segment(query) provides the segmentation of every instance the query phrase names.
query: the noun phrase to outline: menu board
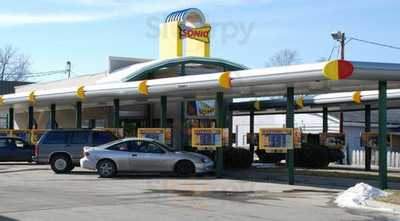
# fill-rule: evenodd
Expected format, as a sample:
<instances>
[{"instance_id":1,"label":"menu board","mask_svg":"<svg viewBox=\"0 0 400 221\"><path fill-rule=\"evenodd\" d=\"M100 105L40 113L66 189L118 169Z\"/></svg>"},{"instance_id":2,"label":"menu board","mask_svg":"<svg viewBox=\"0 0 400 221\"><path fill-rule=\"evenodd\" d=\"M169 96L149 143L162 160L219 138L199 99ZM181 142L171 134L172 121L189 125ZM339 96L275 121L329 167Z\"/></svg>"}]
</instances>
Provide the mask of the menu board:
<instances>
[{"instance_id":1,"label":"menu board","mask_svg":"<svg viewBox=\"0 0 400 221\"><path fill-rule=\"evenodd\" d=\"M148 138L156 140L160 142L168 145L172 145L172 130L169 128L138 128L138 137L141 138Z\"/></svg>"},{"instance_id":2,"label":"menu board","mask_svg":"<svg viewBox=\"0 0 400 221\"><path fill-rule=\"evenodd\" d=\"M214 149L218 147L222 147L223 143L223 129L219 128L192 128L192 147L198 148L201 149Z\"/></svg>"},{"instance_id":3,"label":"menu board","mask_svg":"<svg viewBox=\"0 0 400 221\"><path fill-rule=\"evenodd\" d=\"M320 144L325 146L329 148L334 148L341 149L345 147L345 134L341 133L321 133L320 136Z\"/></svg>"},{"instance_id":4,"label":"menu board","mask_svg":"<svg viewBox=\"0 0 400 221\"><path fill-rule=\"evenodd\" d=\"M268 152L284 152L288 149L293 149L294 147L294 142L293 129L291 128L262 128L260 129L259 130L259 149L263 149L267 151Z\"/></svg>"},{"instance_id":5,"label":"menu board","mask_svg":"<svg viewBox=\"0 0 400 221\"><path fill-rule=\"evenodd\" d=\"M213 117L215 114L215 100L195 100L191 101L187 101L186 106L186 113L187 117Z\"/></svg>"}]
</instances>

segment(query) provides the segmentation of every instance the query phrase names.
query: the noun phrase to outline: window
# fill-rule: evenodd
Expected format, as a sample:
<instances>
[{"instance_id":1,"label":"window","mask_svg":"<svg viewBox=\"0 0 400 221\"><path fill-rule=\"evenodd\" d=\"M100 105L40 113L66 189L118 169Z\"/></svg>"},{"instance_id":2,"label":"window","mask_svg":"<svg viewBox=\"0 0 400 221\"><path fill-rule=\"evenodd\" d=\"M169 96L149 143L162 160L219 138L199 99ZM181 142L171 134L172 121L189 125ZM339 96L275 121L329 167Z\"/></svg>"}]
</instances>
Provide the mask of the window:
<instances>
[{"instance_id":1,"label":"window","mask_svg":"<svg viewBox=\"0 0 400 221\"><path fill-rule=\"evenodd\" d=\"M116 144L108 148L109 150L124 151L128 151L129 149L129 142L123 142Z\"/></svg>"},{"instance_id":2,"label":"window","mask_svg":"<svg viewBox=\"0 0 400 221\"><path fill-rule=\"evenodd\" d=\"M71 144L88 144L89 140L89 132L87 131L77 131L72 133Z\"/></svg>"},{"instance_id":3,"label":"window","mask_svg":"<svg viewBox=\"0 0 400 221\"><path fill-rule=\"evenodd\" d=\"M147 153L153 153L160 154L165 152L157 145L158 144L153 143L148 143L147 148Z\"/></svg>"},{"instance_id":4,"label":"window","mask_svg":"<svg viewBox=\"0 0 400 221\"><path fill-rule=\"evenodd\" d=\"M98 146L96 145L101 145L107 143L108 143L114 140L114 138L112 134L108 132L93 132L93 145Z\"/></svg>"},{"instance_id":5,"label":"window","mask_svg":"<svg viewBox=\"0 0 400 221\"><path fill-rule=\"evenodd\" d=\"M144 153L164 153L164 152L157 144L148 142L146 141L132 141L131 147L130 150L131 152Z\"/></svg>"},{"instance_id":6,"label":"window","mask_svg":"<svg viewBox=\"0 0 400 221\"><path fill-rule=\"evenodd\" d=\"M9 139L0 139L0 149L5 148L7 148L9 145Z\"/></svg>"},{"instance_id":7,"label":"window","mask_svg":"<svg viewBox=\"0 0 400 221\"><path fill-rule=\"evenodd\" d=\"M66 143L67 133L65 132L49 132L46 136L43 143L46 144L64 144Z\"/></svg>"}]
</instances>

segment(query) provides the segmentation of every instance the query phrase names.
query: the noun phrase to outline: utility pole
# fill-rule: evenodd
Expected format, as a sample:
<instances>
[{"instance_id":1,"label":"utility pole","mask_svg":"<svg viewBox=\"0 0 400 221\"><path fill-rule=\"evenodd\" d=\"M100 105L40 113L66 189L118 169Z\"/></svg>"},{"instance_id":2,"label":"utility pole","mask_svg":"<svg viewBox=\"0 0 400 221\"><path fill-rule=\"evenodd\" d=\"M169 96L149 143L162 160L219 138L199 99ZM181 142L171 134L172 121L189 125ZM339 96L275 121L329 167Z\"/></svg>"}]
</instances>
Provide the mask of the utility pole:
<instances>
[{"instance_id":1,"label":"utility pole","mask_svg":"<svg viewBox=\"0 0 400 221\"><path fill-rule=\"evenodd\" d=\"M346 37L345 39L345 35L344 31L343 33L340 31L336 31L338 32L332 32L331 34L332 38L340 43L340 59L343 60L344 60L345 54L344 56L345 43Z\"/></svg>"},{"instance_id":2,"label":"utility pole","mask_svg":"<svg viewBox=\"0 0 400 221\"><path fill-rule=\"evenodd\" d=\"M71 76L71 63L72 62L68 61L66 63L67 67L66 65L66 71L68 75L68 80Z\"/></svg>"},{"instance_id":3,"label":"utility pole","mask_svg":"<svg viewBox=\"0 0 400 221\"><path fill-rule=\"evenodd\" d=\"M344 60L345 55L344 57L345 43L345 33L341 33L340 44L340 49L341 57L340 55L341 60Z\"/></svg>"},{"instance_id":4,"label":"utility pole","mask_svg":"<svg viewBox=\"0 0 400 221\"><path fill-rule=\"evenodd\" d=\"M345 33L340 31L335 32L337 33L331 33L332 38L340 43L340 60L344 60L345 58L345 42L346 38L345 37ZM342 112L340 112L339 119L339 131L341 134L344 133L344 113ZM348 150L346 146L346 151ZM347 156L348 158L348 155Z\"/></svg>"}]
</instances>

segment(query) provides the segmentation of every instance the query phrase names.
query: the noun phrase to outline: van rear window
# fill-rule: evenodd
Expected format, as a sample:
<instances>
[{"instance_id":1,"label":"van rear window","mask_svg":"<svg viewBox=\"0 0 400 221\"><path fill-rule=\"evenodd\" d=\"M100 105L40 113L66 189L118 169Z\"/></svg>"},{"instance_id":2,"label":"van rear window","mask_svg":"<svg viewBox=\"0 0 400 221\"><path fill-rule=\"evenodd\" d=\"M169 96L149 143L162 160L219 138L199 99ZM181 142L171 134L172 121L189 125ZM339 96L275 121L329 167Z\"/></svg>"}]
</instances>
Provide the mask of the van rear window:
<instances>
[{"instance_id":1,"label":"van rear window","mask_svg":"<svg viewBox=\"0 0 400 221\"><path fill-rule=\"evenodd\" d=\"M111 142L111 141L115 140L114 136L109 132L93 132L93 145L95 146L100 145Z\"/></svg>"},{"instance_id":2,"label":"van rear window","mask_svg":"<svg viewBox=\"0 0 400 221\"><path fill-rule=\"evenodd\" d=\"M43 142L43 144L65 144L67 140L67 133L61 132L48 132Z\"/></svg>"}]
</instances>

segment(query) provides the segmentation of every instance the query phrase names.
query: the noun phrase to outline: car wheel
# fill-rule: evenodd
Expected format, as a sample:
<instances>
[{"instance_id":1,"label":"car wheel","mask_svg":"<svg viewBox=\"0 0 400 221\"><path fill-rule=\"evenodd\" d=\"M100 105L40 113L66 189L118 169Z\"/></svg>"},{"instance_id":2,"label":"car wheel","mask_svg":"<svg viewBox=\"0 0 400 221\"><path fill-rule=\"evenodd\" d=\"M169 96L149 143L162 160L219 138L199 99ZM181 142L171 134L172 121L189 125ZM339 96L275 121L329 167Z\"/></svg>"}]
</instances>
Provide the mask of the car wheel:
<instances>
[{"instance_id":1,"label":"car wheel","mask_svg":"<svg viewBox=\"0 0 400 221\"><path fill-rule=\"evenodd\" d=\"M193 175L195 172L195 167L193 163L191 161L187 160L180 160L182 161L178 161L175 166L175 173L179 176L185 177Z\"/></svg>"},{"instance_id":2,"label":"car wheel","mask_svg":"<svg viewBox=\"0 0 400 221\"><path fill-rule=\"evenodd\" d=\"M109 160L101 160L97 165L97 173L98 173L100 177L106 178L110 178L114 176L115 176L116 172L117 172L116 167L113 161Z\"/></svg>"},{"instance_id":3,"label":"car wheel","mask_svg":"<svg viewBox=\"0 0 400 221\"><path fill-rule=\"evenodd\" d=\"M70 161L68 157L64 155L57 155L52 157L50 162L51 168L54 172L60 174L60 173L64 173L68 172L68 167L70 163Z\"/></svg>"}]
</instances>

